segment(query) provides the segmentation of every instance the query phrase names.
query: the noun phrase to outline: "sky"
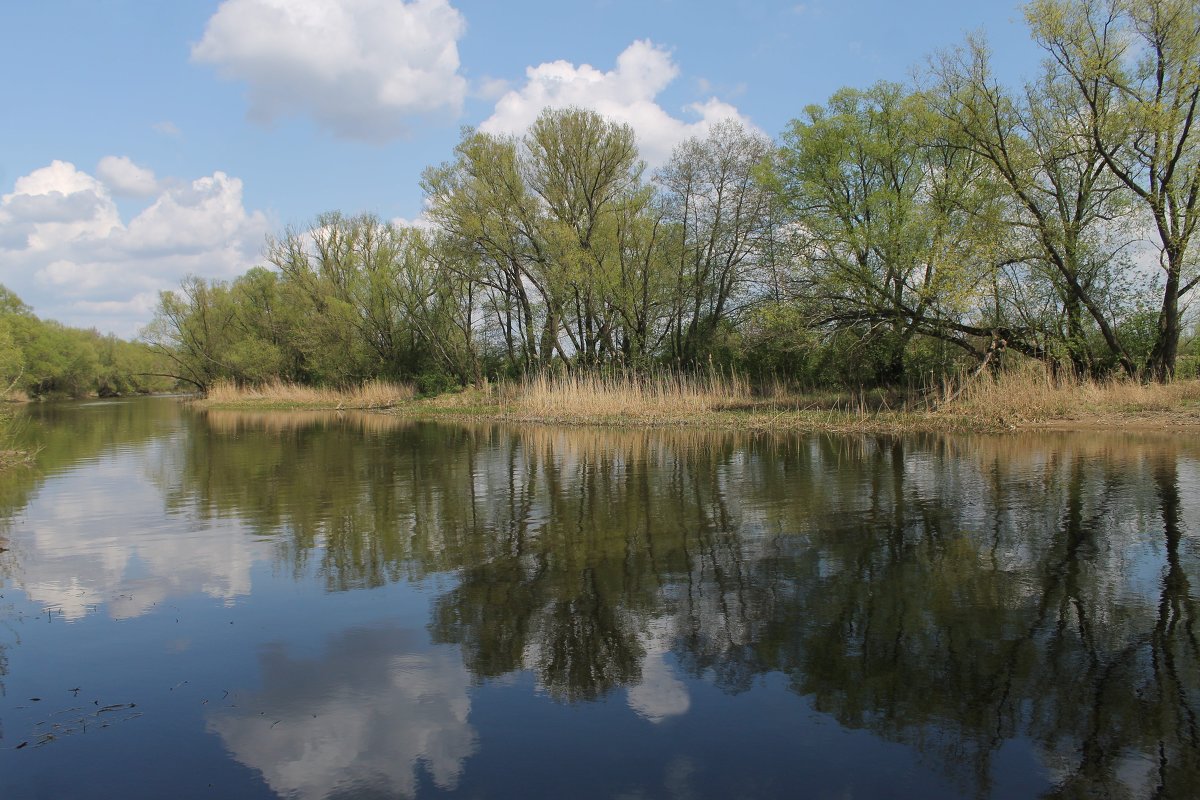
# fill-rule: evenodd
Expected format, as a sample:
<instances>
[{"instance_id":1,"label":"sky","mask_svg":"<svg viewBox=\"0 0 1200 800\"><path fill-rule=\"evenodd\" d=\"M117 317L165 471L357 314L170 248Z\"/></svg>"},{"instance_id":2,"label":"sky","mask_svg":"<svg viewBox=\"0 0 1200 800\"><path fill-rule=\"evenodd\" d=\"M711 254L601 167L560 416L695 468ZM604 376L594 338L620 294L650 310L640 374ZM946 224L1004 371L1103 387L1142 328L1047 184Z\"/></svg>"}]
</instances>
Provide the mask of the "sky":
<instances>
[{"instance_id":1,"label":"sky","mask_svg":"<svg viewBox=\"0 0 1200 800\"><path fill-rule=\"evenodd\" d=\"M981 32L992 45L998 77L1015 85L1035 74L1042 56L1029 39L1020 4L1006 0L809 0L803 3L762 0L583 0L573 3L532 0L0 0L0 210L0 283L17 293L41 317L131 338L152 319L159 291L175 288L186 274L229 280L260 262L266 236L306 226L321 212L369 213L407 223L421 218L421 170L450 159L464 126L500 133L521 133L547 105L589 107L632 126L649 167L663 163L675 145L730 116L775 137L808 105L822 103L838 88L909 79L934 54Z\"/></svg>"}]
</instances>

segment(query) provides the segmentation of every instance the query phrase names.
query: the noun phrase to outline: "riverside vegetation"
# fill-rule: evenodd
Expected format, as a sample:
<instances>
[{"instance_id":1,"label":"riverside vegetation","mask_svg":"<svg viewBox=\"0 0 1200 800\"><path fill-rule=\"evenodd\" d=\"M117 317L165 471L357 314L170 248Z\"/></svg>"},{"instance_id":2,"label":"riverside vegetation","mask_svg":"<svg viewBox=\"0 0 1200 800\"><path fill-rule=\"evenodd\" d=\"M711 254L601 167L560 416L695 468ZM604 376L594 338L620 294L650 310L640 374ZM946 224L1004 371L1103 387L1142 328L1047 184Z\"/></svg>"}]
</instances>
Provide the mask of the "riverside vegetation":
<instances>
[{"instance_id":1,"label":"riverside vegetation","mask_svg":"<svg viewBox=\"0 0 1200 800\"><path fill-rule=\"evenodd\" d=\"M1018 88L995 79L986 43L976 36L932 58L915 81L847 89L803 110L776 141L732 120L678 146L666 163L651 172L640 158L633 129L581 108L547 109L522 137L465 131L450 160L423 173L426 225L406 226L334 212L267 240L263 263L231 282L192 277L165 294L142 338L171 379L221 405L400 407L428 413L487 413L526 419L670 421L719 413L731 423L878 426L990 426L1101 413L1184 409L1193 402L1195 378L1200 348L1186 304L1200 277L1193 235L1200 217L1200 148L1194 123L1200 95L1200 8L1181 0L1037 0L1024 9L1031 36L1047 55L1038 73Z\"/></svg>"},{"instance_id":2,"label":"riverside vegetation","mask_svg":"<svg viewBox=\"0 0 1200 800\"><path fill-rule=\"evenodd\" d=\"M219 383L196 405L216 409L388 409L395 415L424 418L439 417L503 419L514 422L632 426L684 425L730 429L904 432L947 430L1010 430L1015 428L1120 426L1141 428L1200 427L1200 381L1178 380L1167 383L1143 382L1127 378L1081 379L1052 375L1042 367L1028 363L996 375L976 374L910 394L884 390L852 392L796 392L779 383L754 387L743 378L713 374L612 374L536 375L519 383L489 384L423 398L412 385L376 382L344 390L316 390L302 385L277 383L242 387Z\"/></svg>"},{"instance_id":3,"label":"riverside vegetation","mask_svg":"<svg viewBox=\"0 0 1200 800\"><path fill-rule=\"evenodd\" d=\"M145 337L180 380L205 393L220 385L358 386L376 380L407 384L426 397L468 387L520 385L523 391L471 392L426 407L498 404L514 414L544 418L625 415L634 407L675 417L729 407L914 408L913 397L944 408L948 392L960 410L1007 402L1015 380L1073 414L1102 397L1155 395L1152 405L1188 398L1193 390L1139 388L1142 381L1164 384L1196 373L1197 345L1185 304L1200 277L1192 235L1200 218L1200 155L1194 121L1200 89L1200 9L1180 0L1041 0L1025 7L1031 34L1047 56L1040 72L1021 88L1003 85L992 75L987 45L976 37L932 59L917 82L845 89L802 112L776 142L732 120L678 146L664 166L648 171L629 127L579 108L547 109L522 137L465 131L450 160L424 172L426 226L399 226L368 215L328 214L267 241L265 263L230 283L193 278L164 296ZM1024 376L985 390L987 378L1015 368ZM1045 415L988 408L991 417ZM762 387L789 386L785 402ZM711 374L744 376L716 386ZM960 376L979 374L966 391Z\"/></svg>"},{"instance_id":4,"label":"riverside vegetation","mask_svg":"<svg viewBox=\"0 0 1200 800\"><path fill-rule=\"evenodd\" d=\"M168 391L175 387L176 381L166 374L160 356L142 342L131 342L95 331L71 328L53 321L41 320L11 291L0 285L0 470L31 461L31 453L20 445L11 405L33 399L104 397Z\"/></svg>"}]
</instances>

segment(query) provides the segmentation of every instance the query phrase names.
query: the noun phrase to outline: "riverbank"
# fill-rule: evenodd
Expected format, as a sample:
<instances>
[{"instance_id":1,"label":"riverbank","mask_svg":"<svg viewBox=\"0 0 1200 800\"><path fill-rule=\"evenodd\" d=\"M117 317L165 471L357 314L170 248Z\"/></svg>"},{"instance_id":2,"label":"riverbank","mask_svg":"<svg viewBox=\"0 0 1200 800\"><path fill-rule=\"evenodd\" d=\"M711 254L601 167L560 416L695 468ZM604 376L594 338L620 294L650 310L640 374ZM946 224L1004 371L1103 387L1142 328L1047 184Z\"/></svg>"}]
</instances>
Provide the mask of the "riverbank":
<instances>
[{"instance_id":1,"label":"riverbank","mask_svg":"<svg viewBox=\"0 0 1200 800\"><path fill-rule=\"evenodd\" d=\"M638 427L693 427L747 430L905 433L933 431L969 432L1038 429L1200 429L1200 380L1182 380L1163 385L1124 380L1099 382L1055 380L1041 370L1026 369L998 377L974 377L909 397L877 391L858 393L799 393L780 389L756 391L739 379L720 376L643 378L637 376L537 378L525 383L487 386L422 399L406 385L373 383L347 392L279 384L253 389L221 387L193 403L201 408L281 410L298 409L365 409L416 418L466 418L542 424Z\"/></svg>"}]
</instances>

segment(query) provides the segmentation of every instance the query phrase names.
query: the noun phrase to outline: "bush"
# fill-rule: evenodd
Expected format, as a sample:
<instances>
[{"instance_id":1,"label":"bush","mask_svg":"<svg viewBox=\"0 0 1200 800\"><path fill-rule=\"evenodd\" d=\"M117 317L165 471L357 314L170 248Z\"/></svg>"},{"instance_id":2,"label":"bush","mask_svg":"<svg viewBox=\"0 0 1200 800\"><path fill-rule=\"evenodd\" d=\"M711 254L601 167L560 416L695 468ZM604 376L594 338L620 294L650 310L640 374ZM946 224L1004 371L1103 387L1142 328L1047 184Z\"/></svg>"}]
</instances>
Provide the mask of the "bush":
<instances>
[{"instance_id":1,"label":"bush","mask_svg":"<svg viewBox=\"0 0 1200 800\"><path fill-rule=\"evenodd\" d=\"M447 373L440 371L430 370L418 374L415 379L417 389L423 396L433 396L447 393L461 389L461 385L457 379Z\"/></svg>"}]
</instances>

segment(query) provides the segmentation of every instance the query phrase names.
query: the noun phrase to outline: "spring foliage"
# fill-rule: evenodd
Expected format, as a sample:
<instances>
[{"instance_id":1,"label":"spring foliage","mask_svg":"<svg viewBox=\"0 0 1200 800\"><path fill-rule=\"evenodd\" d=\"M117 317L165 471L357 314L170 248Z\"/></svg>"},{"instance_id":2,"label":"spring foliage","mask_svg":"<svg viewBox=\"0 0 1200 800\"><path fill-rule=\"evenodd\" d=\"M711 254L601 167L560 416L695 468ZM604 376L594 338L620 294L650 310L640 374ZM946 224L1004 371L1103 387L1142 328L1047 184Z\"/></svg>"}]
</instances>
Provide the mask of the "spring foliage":
<instances>
[{"instance_id":1,"label":"spring foliage","mask_svg":"<svg viewBox=\"0 0 1200 800\"><path fill-rule=\"evenodd\" d=\"M1185 305L1200 277L1192 235L1200 218L1200 158L1195 121L1200 89L1200 8L1183 0L1039 0L1026 8L1031 34L1047 55L1040 73L1023 87L1004 86L993 77L987 45L977 37L936 57L916 82L842 89L823 104L804 108L776 142L733 121L680 145L660 170L647 170L631 128L581 108L547 109L521 137L466 130L448 160L424 172L427 226L401 227L368 215L329 214L267 242L265 264L229 284L193 278L165 295L145 337L181 380L203 389L218 381L349 385L375 378L414 382L426 394L497 377L726 369L803 384L914 385L980 363L998 365L1013 352L1080 379L1122 373L1166 380L1195 362Z\"/></svg>"}]
</instances>

